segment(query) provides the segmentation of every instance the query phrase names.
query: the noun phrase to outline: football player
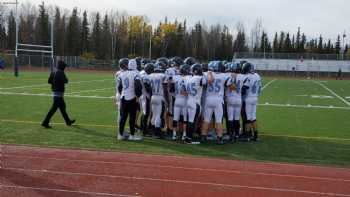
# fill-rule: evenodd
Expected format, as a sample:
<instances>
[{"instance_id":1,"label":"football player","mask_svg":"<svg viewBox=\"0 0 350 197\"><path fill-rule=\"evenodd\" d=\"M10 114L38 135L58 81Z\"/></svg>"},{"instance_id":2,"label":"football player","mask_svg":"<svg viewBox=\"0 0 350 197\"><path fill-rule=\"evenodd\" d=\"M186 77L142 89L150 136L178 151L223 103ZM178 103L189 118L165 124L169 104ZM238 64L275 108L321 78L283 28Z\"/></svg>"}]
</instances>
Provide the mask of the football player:
<instances>
[{"instance_id":1,"label":"football player","mask_svg":"<svg viewBox=\"0 0 350 197\"><path fill-rule=\"evenodd\" d=\"M169 102L167 105L167 112L166 117L167 131L168 135L172 135L172 137L174 133L173 130L174 130L173 121L174 105L175 97L174 92L170 92L169 85L167 90L169 97ZM173 77L180 74L180 67L183 63L183 62L182 58L178 57L174 57L170 60L169 65L170 63L170 68L167 68L166 72L165 72L167 79L166 78L167 84L173 83L172 81Z\"/></svg>"},{"instance_id":2,"label":"football player","mask_svg":"<svg viewBox=\"0 0 350 197\"><path fill-rule=\"evenodd\" d=\"M140 73L140 75L142 82L143 87L142 88L142 95L139 100L142 111L141 122L141 129L143 132L143 134L144 136L149 134L148 126L148 122L151 112L150 105L151 97L150 92L152 92L151 87L151 83L149 77L149 75L153 73L154 71L154 64L150 63L147 63L144 67L144 71L143 69Z\"/></svg>"},{"instance_id":3,"label":"football player","mask_svg":"<svg viewBox=\"0 0 350 197\"><path fill-rule=\"evenodd\" d=\"M258 101L258 97L260 94L262 86L261 79L261 78L258 74L254 72L254 67L253 65L249 63L245 63L242 68L243 72L247 75L245 80L243 84L242 90L246 98L245 99L245 105L246 103L245 109L247 117L247 123L246 128L251 139L251 140L256 141L258 140L258 130L256 118L256 110Z\"/></svg>"},{"instance_id":4,"label":"football player","mask_svg":"<svg viewBox=\"0 0 350 197\"><path fill-rule=\"evenodd\" d=\"M202 132L202 141L206 141L207 136L208 132L208 127L214 114L215 118L215 126L218 138L217 141L218 144L222 144L224 143L222 138L223 134L223 130L222 123L223 115L224 93L225 87L229 87L232 82L231 78L225 73L225 68L221 61L213 61L208 65L209 69L207 80L208 80L208 84L206 92L205 105L204 116L204 120Z\"/></svg>"},{"instance_id":5,"label":"football player","mask_svg":"<svg viewBox=\"0 0 350 197\"><path fill-rule=\"evenodd\" d=\"M166 99L168 98L167 91L166 76L164 73L166 68L165 64L161 62L157 62L155 65L154 73L153 73L149 75L149 79L151 84L151 107L152 117L151 121L152 125L155 129L155 137L159 138L163 138L163 134L161 130L161 129L164 125L163 117L164 117Z\"/></svg>"},{"instance_id":6,"label":"football player","mask_svg":"<svg viewBox=\"0 0 350 197\"><path fill-rule=\"evenodd\" d=\"M187 119L187 98L185 82L186 76L189 74L190 66L185 64L180 66L180 75L176 75L172 76L170 88L170 92L173 93L174 97L174 102L173 123L173 127L174 131L173 134L172 139L175 140L177 139L177 135L180 136L180 131L184 132L185 130L184 126L185 126Z\"/></svg>"},{"instance_id":7,"label":"football player","mask_svg":"<svg viewBox=\"0 0 350 197\"><path fill-rule=\"evenodd\" d=\"M118 140L122 140L126 138L124 138L124 129L127 118L129 118L130 134L128 139L134 141L143 139L134 135L135 133L136 116L138 104L137 102L138 98L142 95L142 83L137 70L137 64L135 60L130 60L128 63L128 69L120 73L117 78L118 90L120 97L120 114L119 129ZM122 59L121 61L124 67L127 59Z\"/></svg>"},{"instance_id":8,"label":"football player","mask_svg":"<svg viewBox=\"0 0 350 197\"><path fill-rule=\"evenodd\" d=\"M226 125L228 132L230 136L230 140L234 140L235 141L237 140L239 136L240 124L240 120L242 101L242 97L241 90L242 92L243 83L245 79L244 75L240 74L240 64L236 63L230 63L226 69L227 72L234 74L232 81L233 86L231 88L227 88L226 91L225 96L225 100L227 107L226 111L227 115Z\"/></svg>"},{"instance_id":9,"label":"football player","mask_svg":"<svg viewBox=\"0 0 350 197\"><path fill-rule=\"evenodd\" d=\"M203 88L207 83L207 79L203 75L202 70L202 66L199 64L193 64L191 67L191 72L192 76L191 77L187 77L185 81L186 91L188 96L187 101L187 115L188 119L187 130L187 136L185 140L186 143L191 144L198 144L198 142L193 141L193 134L196 130L196 124L197 126L200 121L200 115L202 110L201 107L201 103Z\"/></svg>"}]
</instances>

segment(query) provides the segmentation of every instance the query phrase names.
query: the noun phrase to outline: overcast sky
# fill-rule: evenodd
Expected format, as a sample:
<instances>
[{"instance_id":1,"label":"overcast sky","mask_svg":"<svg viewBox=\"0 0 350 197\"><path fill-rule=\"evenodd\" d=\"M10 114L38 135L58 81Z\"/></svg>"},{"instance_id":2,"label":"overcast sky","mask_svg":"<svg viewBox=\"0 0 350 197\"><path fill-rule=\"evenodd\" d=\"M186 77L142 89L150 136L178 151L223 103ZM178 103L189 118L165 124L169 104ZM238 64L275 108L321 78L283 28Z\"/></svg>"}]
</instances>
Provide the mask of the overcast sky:
<instances>
[{"instance_id":1,"label":"overcast sky","mask_svg":"<svg viewBox=\"0 0 350 197\"><path fill-rule=\"evenodd\" d=\"M100 11L104 12L114 10L126 11L130 14L141 15L147 15L152 23L155 23L166 16L170 19L182 19L186 18L190 25L199 20L204 20L209 24L219 23L226 24L232 29L238 21L242 21L248 31L250 30L257 18L261 18L263 22L263 26L270 35L277 31L285 30L295 34L299 25L308 36L317 36L321 34L326 38L330 38L334 41L338 34L342 34L345 30L349 33L348 40L350 40L350 0L44 0L48 4L58 5L61 7L70 9L76 7L93 11ZM26 0L35 4L40 4L42 0Z\"/></svg>"}]
</instances>

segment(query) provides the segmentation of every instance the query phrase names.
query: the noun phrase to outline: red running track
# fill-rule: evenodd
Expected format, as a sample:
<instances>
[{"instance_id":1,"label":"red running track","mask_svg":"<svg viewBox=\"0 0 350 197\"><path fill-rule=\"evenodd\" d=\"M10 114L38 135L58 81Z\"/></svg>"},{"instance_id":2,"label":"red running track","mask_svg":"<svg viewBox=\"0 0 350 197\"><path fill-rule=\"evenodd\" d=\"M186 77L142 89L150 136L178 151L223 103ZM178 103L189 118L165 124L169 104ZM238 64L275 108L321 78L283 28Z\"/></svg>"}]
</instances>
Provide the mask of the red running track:
<instances>
[{"instance_id":1,"label":"red running track","mask_svg":"<svg viewBox=\"0 0 350 197\"><path fill-rule=\"evenodd\" d=\"M309 196L333 196L350 197L350 169L333 168L312 166L244 161L237 161L214 159L172 156L148 155L143 154L60 149L1 145L0 170L0 197L8 197L21 196L30 197L38 196L57 197L95 196L99 197L108 196L120 196L124 197L139 196L155 197L160 196L188 196L209 197L218 196L222 197L229 196L266 196L270 197Z\"/></svg>"}]
</instances>

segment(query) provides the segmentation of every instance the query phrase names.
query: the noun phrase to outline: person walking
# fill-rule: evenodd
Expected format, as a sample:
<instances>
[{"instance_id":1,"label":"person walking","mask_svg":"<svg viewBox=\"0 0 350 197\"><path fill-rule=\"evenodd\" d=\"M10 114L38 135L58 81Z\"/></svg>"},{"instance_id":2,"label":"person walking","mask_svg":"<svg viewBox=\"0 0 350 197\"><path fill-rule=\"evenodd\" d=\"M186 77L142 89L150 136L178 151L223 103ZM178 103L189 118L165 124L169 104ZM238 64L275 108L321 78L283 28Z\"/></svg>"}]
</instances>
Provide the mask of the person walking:
<instances>
[{"instance_id":1,"label":"person walking","mask_svg":"<svg viewBox=\"0 0 350 197\"><path fill-rule=\"evenodd\" d=\"M66 111L66 105L64 100L65 84L68 84L68 80L66 76L64 71L67 66L67 64L66 63L62 61L58 61L58 66L56 71L52 72L51 73L47 83L51 84L51 88L53 93L53 102L52 106L44 120L41 125L45 128L49 129L52 128L49 124L52 117L57 110L58 109L60 109L61 114L64 119L67 126L71 126L77 120L71 120L68 115Z\"/></svg>"}]
</instances>

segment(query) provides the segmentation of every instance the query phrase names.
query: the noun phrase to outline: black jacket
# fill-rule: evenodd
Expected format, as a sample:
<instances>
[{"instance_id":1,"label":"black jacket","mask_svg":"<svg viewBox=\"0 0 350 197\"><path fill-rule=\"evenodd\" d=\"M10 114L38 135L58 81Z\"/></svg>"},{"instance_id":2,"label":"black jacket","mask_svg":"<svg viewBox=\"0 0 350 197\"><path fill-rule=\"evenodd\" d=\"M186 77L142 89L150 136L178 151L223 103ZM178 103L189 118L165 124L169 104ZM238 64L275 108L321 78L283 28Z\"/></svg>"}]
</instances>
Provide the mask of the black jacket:
<instances>
[{"instance_id":1,"label":"black jacket","mask_svg":"<svg viewBox=\"0 0 350 197\"><path fill-rule=\"evenodd\" d=\"M51 73L49 79L48 78L48 83L51 84L51 88L53 92L64 92L65 90L65 84L68 83L68 80L64 72L65 66L59 66L57 70L57 71Z\"/></svg>"}]
</instances>

